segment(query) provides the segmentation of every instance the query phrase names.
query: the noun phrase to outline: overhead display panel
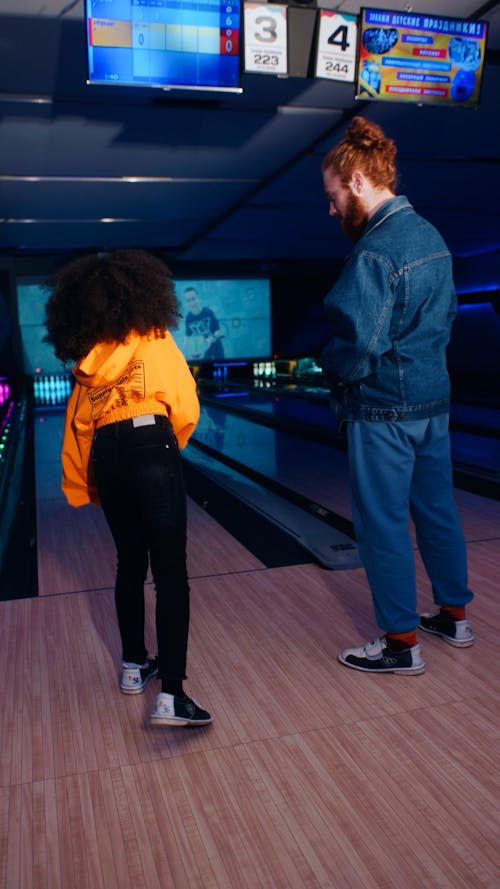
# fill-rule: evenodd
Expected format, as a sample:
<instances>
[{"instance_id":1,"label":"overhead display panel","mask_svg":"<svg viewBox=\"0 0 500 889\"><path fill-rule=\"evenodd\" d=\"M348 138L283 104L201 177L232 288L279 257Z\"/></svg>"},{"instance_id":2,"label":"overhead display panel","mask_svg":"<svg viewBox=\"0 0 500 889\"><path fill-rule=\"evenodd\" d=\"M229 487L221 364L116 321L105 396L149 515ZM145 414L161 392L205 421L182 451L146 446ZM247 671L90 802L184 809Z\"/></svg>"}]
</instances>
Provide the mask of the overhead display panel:
<instances>
[{"instance_id":1,"label":"overhead display panel","mask_svg":"<svg viewBox=\"0 0 500 889\"><path fill-rule=\"evenodd\" d=\"M86 0L88 83L127 86L240 91L240 0Z\"/></svg>"},{"instance_id":2,"label":"overhead display panel","mask_svg":"<svg viewBox=\"0 0 500 889\"><path fill-rule=\"evenodd\" d=\"M358 66L356 76L356 98L438 105L451 105L474 108L479 105L488 27L487 22L410 12L402 12L364 7L360 12Z\"/></svg>"}]
</instances>

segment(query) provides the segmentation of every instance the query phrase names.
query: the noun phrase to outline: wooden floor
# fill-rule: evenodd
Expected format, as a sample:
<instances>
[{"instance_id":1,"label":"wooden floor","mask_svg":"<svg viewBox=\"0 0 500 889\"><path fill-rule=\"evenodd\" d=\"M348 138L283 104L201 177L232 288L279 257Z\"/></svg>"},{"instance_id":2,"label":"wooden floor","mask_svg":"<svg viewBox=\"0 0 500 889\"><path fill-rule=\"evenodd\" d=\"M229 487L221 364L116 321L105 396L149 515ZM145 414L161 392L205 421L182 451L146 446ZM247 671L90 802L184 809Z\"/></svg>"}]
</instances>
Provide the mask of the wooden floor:
<instances>
[{"instance_id":1,"label":"wooden floor","mask_svg":"<svg viewBox=\"0 0 500 889\"><path fill-rule=\"evenodd\" d=\"M420 677L370 676L344 668L337 662L337 650L377 634L363 570L329 572L313 564L268 569L191 501L189 505L189 570L191 579L192 617L186 689L215 716L211 727L186 729L152 727L147 719L159 686L152 681L142 696L123 696L117 686L120 651L113 606L114 550L100 511L92 507L72 511L59 496L57 450L52 425L39 423L37 453L48 455L38 466L38 538L40 593L38 598L0 602L2 702L0 710L0 889L293 889L428 889L500 889L500 528L498 503L460 492L457 497L469 546L470 582L477 595L469 610L477 642L472 649L459 651L430 636L422 640L427 672ZM153 588L147 585L149 643L154 650ZM418 561L422 609L431 606L429 586ZM52 446L43 448L44 434Z\"/></svg>"}]
</instances>

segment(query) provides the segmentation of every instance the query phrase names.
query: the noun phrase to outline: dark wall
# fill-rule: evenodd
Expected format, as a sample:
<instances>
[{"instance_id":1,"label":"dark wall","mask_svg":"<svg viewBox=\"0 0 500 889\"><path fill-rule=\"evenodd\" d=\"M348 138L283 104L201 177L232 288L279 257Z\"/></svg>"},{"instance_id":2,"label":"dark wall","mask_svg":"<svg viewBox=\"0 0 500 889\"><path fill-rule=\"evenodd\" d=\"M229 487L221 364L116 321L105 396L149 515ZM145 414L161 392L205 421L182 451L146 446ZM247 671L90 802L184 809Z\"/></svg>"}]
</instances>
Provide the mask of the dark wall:
<instances>
[{"instance_id":1,"label":"dark wall","mask_svg":"<svg viewBox=\"0 0 500 889\"><path fill-rule=\"evenodd\" d=\"M336 277L336 270L332 269L332 275L312 276L295 275L274 277L272 281L273 351L279 358L291 358L317 355L330 337L322 306L324 298L332 286Z\"/></svg>"},{"instance_id":2,"label":"dark wall","mask_svg":"<svg viewBox=\"0 0 500 889\"><path fill-rule=\"evenodd\" d=\"M17 339L17 315L12 298L12 278L10 270L0 270L0 377L7 376L11 378L21 372L20 356L16 348Z\"/></svg>"},{"instance_id":3,"label":"dark wall","mask_svg":"<svg viewBox=\"0 0 500 889\"><path fill-rule=\"evenodd\" d=\"M500 408L500 292L496 304L491 302L483 302L459 305L458 315L453 325L451 338L448 350L448 364L452 387L452 400Z\"/></svg>"}]
</instances>

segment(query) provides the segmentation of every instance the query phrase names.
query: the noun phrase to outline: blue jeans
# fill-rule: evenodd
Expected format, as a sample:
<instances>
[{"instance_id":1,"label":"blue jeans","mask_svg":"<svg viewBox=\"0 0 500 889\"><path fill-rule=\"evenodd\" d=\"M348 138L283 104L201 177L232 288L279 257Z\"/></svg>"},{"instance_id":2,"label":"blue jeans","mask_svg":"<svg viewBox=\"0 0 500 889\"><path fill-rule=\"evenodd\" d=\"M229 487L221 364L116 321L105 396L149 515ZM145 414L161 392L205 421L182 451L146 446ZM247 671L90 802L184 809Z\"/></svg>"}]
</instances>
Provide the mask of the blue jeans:
<instances>
[{"instance_id":1,"label":"blue jeans","mask_svg":"<svg viewBox=\"0 0 500 889\"><path fill-rule=\"evenodd\" d=\"M101 427L95 433L92 452L93 470L102 507L116 546L118 561L115 588L115 603L122 644L122 660L141 664L146 660L147 652L144 639L145 617L144 588L149 562L156 590L156 628L160 677L167 679L185 679L189 620L189 589L186 565L186 498L179 448L169 420L162 416L155 416L152 424L135 426L130 419Z\"/></svg>"},{"instance_id":2,"label":"blue jeans","mask_svg":"<svg viewBox=\"0 0 500 889\"><path fill-rule=\"evenodd\" d=\"M436 605L463 606L474 597L468 586L466 546L454 498L447 413L430 418L395 422L350 422L346 423L353 504L353 520L359 551L371 590L377 623L386 632L401 633L410 631L418 626L416 576L413 546L409 528L409 516L413 517L418 547L431 584Z\"/></svg>"}]
</instances>

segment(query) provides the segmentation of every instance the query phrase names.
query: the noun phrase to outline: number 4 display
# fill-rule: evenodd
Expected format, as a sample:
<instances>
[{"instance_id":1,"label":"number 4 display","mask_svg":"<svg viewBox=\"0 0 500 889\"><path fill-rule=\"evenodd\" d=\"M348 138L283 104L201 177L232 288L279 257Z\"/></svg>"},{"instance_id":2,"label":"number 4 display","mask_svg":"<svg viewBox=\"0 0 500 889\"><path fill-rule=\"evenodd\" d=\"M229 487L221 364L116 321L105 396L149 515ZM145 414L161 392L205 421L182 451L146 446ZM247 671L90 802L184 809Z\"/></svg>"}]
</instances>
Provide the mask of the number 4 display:
<instances>
[{"instance_id":1,"label":"number 4 display","mask_svg":"<svg viewBox=\"0 0 500 889\"><path fill-rule=\"evenodd\" d=\"M315 77L343 81L355 81L356 50L357 46L357 16L344 15L321 8L317 48Z\"/></svg>"}]
</instances>

